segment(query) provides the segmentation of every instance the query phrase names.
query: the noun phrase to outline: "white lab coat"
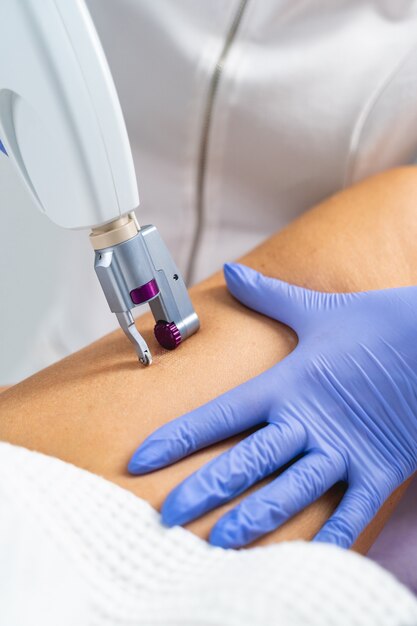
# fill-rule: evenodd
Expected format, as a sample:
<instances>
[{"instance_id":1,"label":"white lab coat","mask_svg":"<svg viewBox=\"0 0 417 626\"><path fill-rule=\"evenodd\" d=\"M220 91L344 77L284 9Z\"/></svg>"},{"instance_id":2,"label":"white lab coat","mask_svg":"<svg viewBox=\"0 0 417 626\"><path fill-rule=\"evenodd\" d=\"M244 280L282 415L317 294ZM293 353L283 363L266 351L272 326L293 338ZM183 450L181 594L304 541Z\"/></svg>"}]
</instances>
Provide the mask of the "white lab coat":
<instances>
[{"instance_id":1,"label":"white lab coat","mask_svg":"<svg viewBox=\"0 0 417 626\"><path fill-rule=\"evenodd\" d=\"M417 155L417 0L173 0L87 0L112 70L127 123L138 177L141 200L139 222L157 224L183 272L191 272L193 280L200 279L251 248L313 204L354 181L391 166L414 162ZM0 254L2 299L0 326L3 348L0 352L0 383L13 382L97 338L115 326L92 269L93 257L85 232L64 232L37 213L15 181L6 158L0 160L0 205L6 222ZM213 77L226 42L230 44L217 72L217 86L213 90ZM230 36L231 25L243 8L241 19L234 38ZM196 255L191 259L193 244L198 243Z\"/></svg>"}]
</instances>

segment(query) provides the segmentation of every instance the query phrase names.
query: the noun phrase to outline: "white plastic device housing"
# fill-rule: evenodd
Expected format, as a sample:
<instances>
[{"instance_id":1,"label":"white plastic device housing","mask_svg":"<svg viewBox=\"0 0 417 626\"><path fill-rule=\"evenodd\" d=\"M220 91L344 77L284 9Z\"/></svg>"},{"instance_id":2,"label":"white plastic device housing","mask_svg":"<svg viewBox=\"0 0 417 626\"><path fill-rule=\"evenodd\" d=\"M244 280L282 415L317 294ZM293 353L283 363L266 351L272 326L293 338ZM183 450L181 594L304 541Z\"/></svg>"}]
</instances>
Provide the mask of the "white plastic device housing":
<instances>
[{"instance_id":1,"label":"white plastic device housing","mask_svg":"<svg viewBox=\"0 0 417 626\"><path fill-rule=\"evenodd\" d=\"M0 0L0 139L39 208L55 223L66 228L86 228L104 224L134 209L139 203L137 184L128 136L113 80L93 23L83 0Z\"/></svg>"}]
</instances>

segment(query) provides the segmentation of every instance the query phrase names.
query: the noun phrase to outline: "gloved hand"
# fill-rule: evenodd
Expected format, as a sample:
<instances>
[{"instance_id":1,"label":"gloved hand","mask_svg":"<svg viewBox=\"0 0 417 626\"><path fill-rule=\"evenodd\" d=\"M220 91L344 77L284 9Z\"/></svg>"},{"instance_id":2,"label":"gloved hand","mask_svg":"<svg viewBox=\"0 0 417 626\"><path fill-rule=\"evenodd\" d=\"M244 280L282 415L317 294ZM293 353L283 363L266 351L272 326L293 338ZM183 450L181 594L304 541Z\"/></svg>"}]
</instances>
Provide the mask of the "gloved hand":
<instances>
[{"instance_id":1,"label":"gloved hand","mask_svg":"<svg viewBox=\"0 0 417 626\"><path fill-rule=\"evenodd\" d=\"M328 294L308 290L266 277L244 266L234 264L225 266L225 275L229 291L246 306L288 325L298 333L299 343L294 351L271 369L192 412L156 430L136 451L129 464L129 472L142 474L170 464L200 449L264 422L265 426L195 472L168 495L162 510L163 521L168 525L183 524L231 499L298 456L303 455L273 481L250 495L217 522L210 535L211 544L229 548L239 547L276 528L319 497L338 481L347 481L348 488L339 506L314 539L347 547L352 544L390 493L417 469L417 287L411 287L347 294Z\"/></svg>"}]
</instances>

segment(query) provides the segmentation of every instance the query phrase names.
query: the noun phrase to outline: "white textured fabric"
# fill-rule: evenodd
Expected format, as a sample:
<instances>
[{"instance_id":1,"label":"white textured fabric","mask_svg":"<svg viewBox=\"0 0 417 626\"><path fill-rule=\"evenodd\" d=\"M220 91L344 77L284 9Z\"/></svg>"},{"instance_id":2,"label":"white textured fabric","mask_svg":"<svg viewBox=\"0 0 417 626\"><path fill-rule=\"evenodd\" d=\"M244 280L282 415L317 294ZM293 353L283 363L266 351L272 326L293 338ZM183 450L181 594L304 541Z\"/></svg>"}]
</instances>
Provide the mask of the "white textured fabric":
<instances>
[{"instance_id":1,"label":"white textured fabric","mask_svg":"<svg viewBox=\"0 0 417 626\"><path fill-rule=\"evenodd\" d=\"M210 87L229 30L242 2L238 0L87 0L109 61L124 112L138 176L141 201L138 216L140 223L156 223L183 272L188 267L200 209L202 214L202 235L195 261L193 279L198 280L252 248L309 207L348 184L387 167L413 162L417 152L417 0L248 0L236 37L223 64L210 117L201 208L198 202L198 174ZM24 193L7 157L0 155L0 208L2 223L0 238L0 289L7 305L0 307L0 384L13 383L90 342L117 326L94 275L92 253L86 232L65 232L46 221Z\"/></svg>"},{"instance_id":2,"label":"white textured fabric","mask_svg":"<svg viewBox=\"0 0 417 626\"><path fill-rule=\"evenodd\" d=\"M266 626L415 626L417 622L417 600L381 568L365 558L335 547L297 542L237 552L213 548L181 528L167 529L160 524L158 513L142 500L102 479L58 460L2 443L0 447L0 623L5 626Z\"/></svg>"}]
</instances>

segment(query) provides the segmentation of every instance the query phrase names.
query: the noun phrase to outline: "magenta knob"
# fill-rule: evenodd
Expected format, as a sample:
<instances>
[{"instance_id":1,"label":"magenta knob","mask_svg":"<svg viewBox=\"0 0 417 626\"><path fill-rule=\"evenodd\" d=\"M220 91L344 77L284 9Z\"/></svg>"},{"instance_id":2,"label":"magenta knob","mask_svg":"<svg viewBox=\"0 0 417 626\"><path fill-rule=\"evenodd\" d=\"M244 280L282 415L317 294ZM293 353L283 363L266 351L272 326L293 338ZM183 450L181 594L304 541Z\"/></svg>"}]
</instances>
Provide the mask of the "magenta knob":
<instances>
[{"instance_id":1,"label":"magenta knob","mask_svg":"<svg viewBox=\"0 0 417 626\"><path fill-rule=\"evenodd\" d=\"M164 321L158 321L154 328L154 334L157 340L161 346L169 350L175 349L181 342L182 338L180 332L174 322L169 323Z\"/></svg>"}]
</instances>

